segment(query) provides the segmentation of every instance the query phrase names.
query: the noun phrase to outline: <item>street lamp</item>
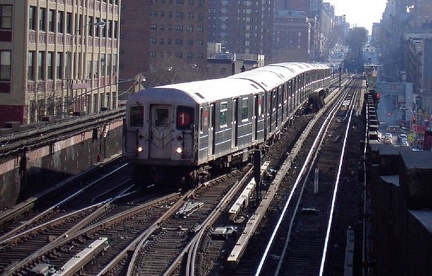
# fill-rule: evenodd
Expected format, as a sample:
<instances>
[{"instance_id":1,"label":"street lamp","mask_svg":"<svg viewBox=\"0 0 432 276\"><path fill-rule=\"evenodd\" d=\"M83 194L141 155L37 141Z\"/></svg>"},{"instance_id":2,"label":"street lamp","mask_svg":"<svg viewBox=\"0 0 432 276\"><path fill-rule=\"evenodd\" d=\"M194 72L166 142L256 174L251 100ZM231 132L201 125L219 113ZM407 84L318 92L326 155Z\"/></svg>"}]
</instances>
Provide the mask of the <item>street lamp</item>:
<instances>
[{"instance_id":1,"label":"street lamp","mask_svg":"<svg viewBox=\"0 0 432 276\"><path fill-rule=\"evenodd\" d=\"M68 75L67 87L67 91L66 100L67 98L66 110L65 114L68 114L70 109L71 101L73 97L73 87L72 87L76 74L75 66L76 66L75 48L75 44L77 44L77 36L80 34L81 30L82 30L90 26L100 27L104 27L106 23L103 21L96 21L98 22L89 23L77 29L71 38L71 44L69 54L68 63L68 71L67 75ZM85 32L84 31L84 35L88 36L89 35ZM83 41L81 38L81 42ZM87 37L86 40L84 41L87 41ZM82 64L81 61L80 64Z\"/></svg>"}]
</instances>

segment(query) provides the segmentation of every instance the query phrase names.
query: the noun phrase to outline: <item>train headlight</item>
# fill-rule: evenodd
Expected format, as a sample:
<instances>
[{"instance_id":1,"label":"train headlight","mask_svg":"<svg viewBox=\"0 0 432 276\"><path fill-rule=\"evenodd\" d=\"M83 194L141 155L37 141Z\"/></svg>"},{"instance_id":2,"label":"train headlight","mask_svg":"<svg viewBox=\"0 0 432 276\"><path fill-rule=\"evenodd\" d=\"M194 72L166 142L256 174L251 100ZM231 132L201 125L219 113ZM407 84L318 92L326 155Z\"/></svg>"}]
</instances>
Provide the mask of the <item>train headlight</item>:
<instances>
[{"instance_id":1,"label":"train headlight","mask_svg":"<svg viewBox=\"0 0 432 276\"><path fill-rule=\"evenodd\" d=\"M177 147L176 149L176 153L181 154L182 154L183 150L182 147Z\"/></svg>"},{"instance_id":2,"label":"train headlight","mask_svg":"<svg viewBox=\"0 0 432 276\"><path fill-rule=\"evenodd\" d=\"M143 147L139 146L137 149L137 150L140 154L143 150Z\"/></svg>"}]
</instances>

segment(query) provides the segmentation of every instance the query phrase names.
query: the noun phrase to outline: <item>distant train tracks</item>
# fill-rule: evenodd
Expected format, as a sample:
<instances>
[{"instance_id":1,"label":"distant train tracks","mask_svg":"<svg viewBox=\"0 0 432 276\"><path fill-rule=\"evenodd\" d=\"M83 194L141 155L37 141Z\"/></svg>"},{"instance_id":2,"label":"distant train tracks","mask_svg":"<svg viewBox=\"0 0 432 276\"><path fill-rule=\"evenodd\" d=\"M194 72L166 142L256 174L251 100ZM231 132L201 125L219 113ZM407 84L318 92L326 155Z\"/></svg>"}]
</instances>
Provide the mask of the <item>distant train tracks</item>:
<instances>
[{"instance_id":1,"label":"distant train tracks","mask_svg":"<svg viewBox=\"0 0 432 276\"><path fill-rule=\"evenodd\" d=\"M349 123L354 111L361 108L358 101L362 96L356 84L347 86L343 94L334 105L330 105L330 111L321 110L322 114L317 114L313 127L308 134L304 135L303 145L295 154L296 145L291 151L290 156L281 167L279 172L283 171L280 177L276 176L275 181L271 184L265 197L271 198L271 191L277 190L277 194L266 212L266 225L261 226L259 238L255 237L255 242L250 247L257 251L264 252L261 258L243 248L237 248L228 259L238 264L236 273L243 274L249 274L276 275L282 271L307 275L320 275L324 265L335 204L338 185L339 181L347 181L344 177L345 169L349 173L356 169L355 164L345 164L343 158L346 138L349 132L356 132L355 127ZM246 251L243 259L239 253ZM260 210L254 213L263 216ZM261 202L261 207L269 204ZM279 186L273 189L275 185Z\"/></svg>"}]
</instances>

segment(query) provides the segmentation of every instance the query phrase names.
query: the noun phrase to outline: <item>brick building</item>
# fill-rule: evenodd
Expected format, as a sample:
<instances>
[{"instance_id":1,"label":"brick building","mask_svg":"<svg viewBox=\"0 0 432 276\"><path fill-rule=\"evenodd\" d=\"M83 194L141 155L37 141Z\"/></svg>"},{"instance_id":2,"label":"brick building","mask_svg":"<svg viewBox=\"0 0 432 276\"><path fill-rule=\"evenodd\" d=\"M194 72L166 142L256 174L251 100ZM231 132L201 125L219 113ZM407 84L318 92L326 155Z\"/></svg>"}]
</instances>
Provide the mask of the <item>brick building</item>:
<instances>
[{"instance_id":1,"label":"brick building","mask_svg":"<svg viewBox=\"0 0 432 276\"><path fill-rule=\"evenodd\" d=\"M123 0L121 32L120 76L122 80L132 79L140 73L145 77L147 87L162 84L185 81L202 78L206 68L207 34L207 18L208 11L207 1L199 0L171 1L159 0L145 1ZM120 88L123 92L131 84L125 84Z\"/></svg>"},{"instance_id":2,"label":"brick building","mask_svg":"<svg viewBox=\"0 0 432 276\"><path fill-rule=\"evenodd\" d=\"M222 1L210 0L209 3L208 42L220 42L228 52L240 54L250 54L270 56L272 47L273 19L273 14L274 8L273 1Z\"/></svg>"}]
</instances>

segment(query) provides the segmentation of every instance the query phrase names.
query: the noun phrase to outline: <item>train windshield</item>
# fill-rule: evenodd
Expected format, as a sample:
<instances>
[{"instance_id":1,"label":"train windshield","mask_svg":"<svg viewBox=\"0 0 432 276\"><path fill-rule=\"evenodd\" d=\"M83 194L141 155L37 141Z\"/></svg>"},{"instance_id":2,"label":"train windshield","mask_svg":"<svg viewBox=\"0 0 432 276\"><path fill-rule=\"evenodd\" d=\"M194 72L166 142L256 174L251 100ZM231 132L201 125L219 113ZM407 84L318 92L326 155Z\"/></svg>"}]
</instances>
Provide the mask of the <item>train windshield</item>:
<instances>
[{"instance_id":1,"label":"train windshield","mask_svg":"<svg viewBox=\"0 0 432 276\"><path fill-rule=\"evenodd\" d=\"M144 117L144 107L142 106L132 106L130 109L130 119L129 117L130 123L130 127L143 127Z\"/></svg>"}]
</instances>

